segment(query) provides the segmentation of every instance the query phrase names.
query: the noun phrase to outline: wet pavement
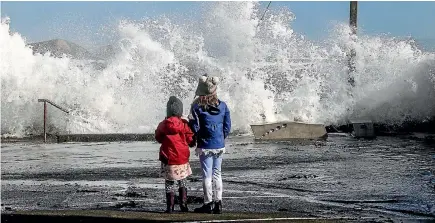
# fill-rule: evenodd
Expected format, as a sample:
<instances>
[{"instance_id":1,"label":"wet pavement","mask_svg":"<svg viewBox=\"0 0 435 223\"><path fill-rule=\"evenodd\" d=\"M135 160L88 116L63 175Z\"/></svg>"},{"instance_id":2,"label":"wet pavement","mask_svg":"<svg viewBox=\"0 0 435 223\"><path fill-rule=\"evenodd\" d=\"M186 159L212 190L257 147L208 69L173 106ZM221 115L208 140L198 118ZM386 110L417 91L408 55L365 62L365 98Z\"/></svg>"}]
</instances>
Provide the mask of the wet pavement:
<instances>
[{"instance_id":1,"label":"wet pavement","mask_svg":"<svg viewBox=\"0 0 435 223\"><path fill-rule=\"evenodd\" d=\"M228 141L223 166L224 194L224 210L233 212L286 213L295 217L373 217L381 219L398 218L435 218L435 147L418 140L388 137L379 137L374 140L358 140L338 134L330 136L327 141L299 143L279 142L270 143L255 142L249 137L233 137ZM165 205L163 179L159 178L158 144L149 142L72 143L58 144L41 144L21 142L1 144L2 204L2 211L26 210L83 209L152 211L163 211ZM189 178L189 200L191 208L201 205L202 188L198 158L192 152L191 161L194 175Z\"/></svg>"}]
</instances>

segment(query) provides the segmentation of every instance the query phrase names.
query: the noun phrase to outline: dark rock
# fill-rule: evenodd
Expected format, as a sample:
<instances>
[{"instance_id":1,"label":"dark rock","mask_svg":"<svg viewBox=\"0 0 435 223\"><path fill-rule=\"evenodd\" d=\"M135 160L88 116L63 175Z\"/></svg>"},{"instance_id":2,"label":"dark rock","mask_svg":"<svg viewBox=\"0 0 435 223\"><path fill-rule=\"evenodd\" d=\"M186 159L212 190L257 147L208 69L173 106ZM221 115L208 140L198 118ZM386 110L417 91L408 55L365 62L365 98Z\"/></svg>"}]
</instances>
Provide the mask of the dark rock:
<instances>
[{"instance_id":1,"label":"dark rock","mask_svg":"<svg viewBox=\"0 0 435 223\"><path fill-rule=\"evenodd\" d=\"M416 121L412 120L406 121L401 124L374 123L375 133L378 136L394 136L408 134L414 132L435 133L435 116L424 121ZM353 128L349 123L344 125L336 126L335 125L325 126L328 133L344 132L348 133L352 132Z\"/></svg>"},{"instance_id":2,"label":"dark rock","mask_svg":"<svg viewBox=\"0 0 435 223\"><path fill-rule=\"evenodd\" d=\"M134 191L130 191L132 192L128 192L124 195L127 197L146 197L146 195L142 195Z\"/></svg>"},{"instance_id":3,"label":"dark rock","mask_svg":"<svg viewBox=\"0 0 435 223\"><path fill-rule=\"evenodd\" d=\"M432 175L431 171L427 170L423 172L422 175L425 176L431 176Z\"/></svg>"},{"instance_id":4,"label":"dark rock","mask_svg":"<svg viewBox=\"0 0 435 223\"><path fill-rule=\"evenodd\" d=\"M11 211L13 209L10 207L5 207L6 212L7 211Z\"/></svg>"},{"instance_id":5,"label":"dark rock","mask_svg":"<svg viewBox=\"0 0 435 223\"><path fill-rule=\"evenodd\" d=\"M96 190L88 190L84 189L86 190L79 190L75 191L78 193L96 193L100 191Z\"/></svg>"},{"instance_id":6,"label":"dark rock","mask_svg":"<svg viewBox=\"0 0 435 223\"><path fill-rule=\"evenodd\" d=\"M117 203L115 206L115 208L131 207L133 207L133 208L137 206L137 205L138 204L133 201L129 201L127 202Z\"/></svg>"},{"instance_id":7,"label":"dark rock","mask_svg":"<svg viewBox=\"0 0 435 223\"><path fill-rule=\"evenodd\" d=\"M146 193L144 194L143 195L137 192L133 191L129 191L124 194L118 193L114 194L114 196L123 197L148 197L148 195ZM117 198L113 198L111 199L115 199Z\"/></svg>"},{"instance_id":8,"label":"dark rock","mask_svg":"<svg viewBox=\"0 0 435 223\"><path fill-rule=\"evenodd\" d=\"M284 181L290 179L300 179L304 178L305 179L312 178L316 178L319 176L312 174L307 174L309 175L301 174L303 175L299 174L293 174L295 175L290 175L290 176L279 179L277 180L280 181Z\"/></svg>"},{"instance_id":9,"label":"dark rock","mask_svg":"<svg viewBox=\"0 0 435 223\"><path fill-rule=\"evenodd\" d=\"M282 208L278 209L278 211L283 212L290 211L286 208Z\"/></svg>"}]
</instances>

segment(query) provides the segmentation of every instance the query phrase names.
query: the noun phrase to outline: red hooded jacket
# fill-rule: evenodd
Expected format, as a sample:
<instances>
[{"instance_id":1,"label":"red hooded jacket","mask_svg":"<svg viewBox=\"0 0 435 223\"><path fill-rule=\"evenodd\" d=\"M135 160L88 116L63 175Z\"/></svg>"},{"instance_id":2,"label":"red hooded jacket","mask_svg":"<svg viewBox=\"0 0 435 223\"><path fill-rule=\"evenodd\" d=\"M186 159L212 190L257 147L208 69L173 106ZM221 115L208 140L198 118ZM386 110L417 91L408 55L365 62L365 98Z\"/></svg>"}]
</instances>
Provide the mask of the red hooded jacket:
<instances>
[{"instance_id":1,"label":"red hooded jacket","mask_svg":"<svg viewBox=\"0 0 435 223\"><path fill-rule=\"evenodd\" d=\"M187 121L180 118L181 117L172 116L162 121L158 126L155 132L155 138L161 145L159 155L159 160L164 163L170 165L179 165L188 163L190 155L189 144L191 144L193 140L193 133L188 125Z\"/></svg>"}]
</instances>

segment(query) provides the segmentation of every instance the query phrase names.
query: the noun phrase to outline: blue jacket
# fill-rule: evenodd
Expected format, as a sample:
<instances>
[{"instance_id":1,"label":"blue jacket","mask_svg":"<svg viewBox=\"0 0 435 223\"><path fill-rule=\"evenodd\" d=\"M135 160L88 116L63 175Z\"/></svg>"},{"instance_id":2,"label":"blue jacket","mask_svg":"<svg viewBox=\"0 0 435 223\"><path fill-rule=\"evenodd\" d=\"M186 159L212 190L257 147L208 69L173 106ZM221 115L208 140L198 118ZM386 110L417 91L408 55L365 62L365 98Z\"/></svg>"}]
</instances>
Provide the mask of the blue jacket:
<instances>
[{"instance_id":1,"label":"blue jacket","mask_svg":"<svg viewBox=\"0 0 435 223\"><path fill-rule=\"evenodd\" d=\"M228 136L231 129L231 125L230 112L225 102L219 100L219 105L216 107L208 106L210 107L206 110L202 108L197 104L193 104L191 108L191 113L194 119L190 120L191 128L195 135L197 142L197 147L204 149L219 149L225 147L225 140Z\"/></svg>"}]
</instances>

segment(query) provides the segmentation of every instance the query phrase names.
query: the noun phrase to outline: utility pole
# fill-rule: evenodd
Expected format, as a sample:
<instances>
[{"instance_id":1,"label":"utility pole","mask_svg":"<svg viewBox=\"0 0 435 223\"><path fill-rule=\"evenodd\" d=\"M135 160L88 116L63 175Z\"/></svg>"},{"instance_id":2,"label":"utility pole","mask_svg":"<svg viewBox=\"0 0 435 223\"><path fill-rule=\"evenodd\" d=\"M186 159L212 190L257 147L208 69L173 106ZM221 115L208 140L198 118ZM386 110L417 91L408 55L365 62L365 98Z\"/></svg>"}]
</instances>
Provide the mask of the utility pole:
<instances>
[{"instance_id":1,"label":"utility pole","mask_svg":"<svg viewBox=\"0 0 435 223\"><path fill-rule=\"evenodd\" d=\"M350 19L349 21L351 30L351 34L350 34L352 37L356 35L357 31L357 1L350 1ZM348 80L351 86L354 87L355 85L353 74L355 71L356 70L355 65L355 58L356 54L355 49L352 48L349 57L348 65L349 67L349 73Z\"/></svg>"},{"instance_id":2,"label":"utility pole","mask_svg":"<svg viewBox=\"0 0 435 223\"><path fill-rule=\"evenodd\" d=\"M350 1L350 26L352 30L352 34L356 34L357 28L357 1Z\"/></svg>"}]
</instances>

